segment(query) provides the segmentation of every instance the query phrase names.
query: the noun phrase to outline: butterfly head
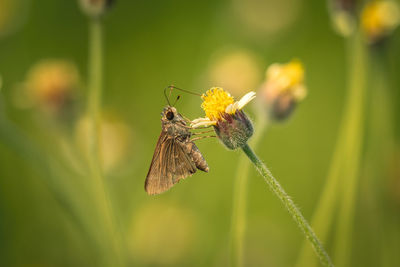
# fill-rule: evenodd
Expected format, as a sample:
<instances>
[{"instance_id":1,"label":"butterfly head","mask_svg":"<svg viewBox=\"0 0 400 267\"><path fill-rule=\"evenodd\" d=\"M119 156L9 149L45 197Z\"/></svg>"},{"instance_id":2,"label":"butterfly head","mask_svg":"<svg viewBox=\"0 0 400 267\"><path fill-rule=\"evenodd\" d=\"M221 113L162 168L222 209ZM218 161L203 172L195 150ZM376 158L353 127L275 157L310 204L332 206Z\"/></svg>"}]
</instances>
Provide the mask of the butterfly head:
<instances>
[{"instance_id":1,"label":"butterfly head","mask_svg":"<svg viewBox=\"0 0 400 267\"><path fill-rule=\"evenodd\" d=\"M167 131L171 134L179 134L184 135L186 136L189 132L187 129L186 123L182 116L178 113L175 107L170 106L166 106L163 111L161 121L162 121L163 129Z\"/></svg>"},{"instance_id":2,"label":"butterfly head","mask_svg":"<svg viewBox=\"0 0 400 267\"><path fill-rule=\"evenodd\" d=\"M166 106L163 111L162 114L162 120L168 122L174 122L180 118L181 117L180 115L177 111L175 107L170 106Z\"/></svg>"}]
</instances>

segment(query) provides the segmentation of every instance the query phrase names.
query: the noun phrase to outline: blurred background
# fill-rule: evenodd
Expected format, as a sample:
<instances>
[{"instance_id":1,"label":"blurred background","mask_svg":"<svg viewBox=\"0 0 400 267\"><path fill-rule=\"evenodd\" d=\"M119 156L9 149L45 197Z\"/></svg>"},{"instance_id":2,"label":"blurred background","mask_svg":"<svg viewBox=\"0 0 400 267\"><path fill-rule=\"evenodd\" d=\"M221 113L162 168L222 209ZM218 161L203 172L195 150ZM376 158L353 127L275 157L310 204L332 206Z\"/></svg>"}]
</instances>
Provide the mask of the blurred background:
<instances>
[{"instance_id":1,"label":"blurred background","mask_svg":"<svg viewBox=\"0 0 400 267\"><path fill-rule=\"evenodd\" d=\"M103 18L104 32L104 84L100 141L101 160L112 211L116 218L112 227L117 233L107 233L107 227L96 207L91 181L87 176L88 118L85 114L88 91L88 17L81 12L78 1L52 0L0 0L0 115L1 119L0 152L0 266L101 266L103 254L109 250L107 240L113 240L129 266L228 266L234 177L240 152L228 150L215 139L198 140L197 144L211 169L209 173L198 172L160 196L148 196L144 190L144 182L160 130L160 113L166 104L163 89L170 84L202 94L212 86L222 86L238 99L250 90L257 90L264 81L266 68L274 63L287 63L295 57L303 62L308 95L286 121L270 125L255 149L302 211L307 219L311 220L323 190L335 147L346 101L349 67L347 41L333 30L328 3L320 0L142 1L118 1ZM351 254L349 266L400 266L400 234L400 117L400 32L395 30L383 46L366 48L378 59L382 79L377 82L373 63L367 76L368 99L365 109L360 170L354 198L354 220L351 227ZM244 266L295 266L304 238L282 205L255 171L251 170L248 184L247 225L244 247ZM203 116L200 96L178 93L182 95L176 106L181 113L192 119ZM333 254L336 218L325 242L328 253ZM388 96L383 102L375 102L372 92L384 89ZM258 113L249 105L244 109L254 121ZM389 113L381 111L390 106Z\"/></svg>"}]
</instances>

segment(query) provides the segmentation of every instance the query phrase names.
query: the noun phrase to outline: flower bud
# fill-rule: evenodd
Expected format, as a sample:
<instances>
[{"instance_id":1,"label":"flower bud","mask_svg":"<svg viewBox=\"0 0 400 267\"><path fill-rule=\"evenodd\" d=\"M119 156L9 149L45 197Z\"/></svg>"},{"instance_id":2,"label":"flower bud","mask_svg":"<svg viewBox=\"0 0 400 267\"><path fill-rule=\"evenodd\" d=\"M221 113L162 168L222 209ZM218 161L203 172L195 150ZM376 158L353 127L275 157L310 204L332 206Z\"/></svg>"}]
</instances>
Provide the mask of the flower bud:
<instances>
[{"instance_id":1,"label":"flower bud","mask_svg":"<svg viewBox=\"0 0 400 267\"><path fill-rule=\"evenodd\" d=\"M102 16L103 14L111 8L115 1L116 0L79 0L82 11L89 16L95 18Z\"/></svg>"},{"instance_id":2,"label":"flower bud","mask_svg":"<svg viewBox=\"0 0 400 267\"><path fill-rule=\"evenodd\" d=\"M224 119L217 122L218 123L214 126L216 134L226 147L232 150L242 147L246 144L248 140L253 134L253 127L251 122L244 112L239 110L232 114L224 114L223 117Z\"/></svg>"}]
</instances>

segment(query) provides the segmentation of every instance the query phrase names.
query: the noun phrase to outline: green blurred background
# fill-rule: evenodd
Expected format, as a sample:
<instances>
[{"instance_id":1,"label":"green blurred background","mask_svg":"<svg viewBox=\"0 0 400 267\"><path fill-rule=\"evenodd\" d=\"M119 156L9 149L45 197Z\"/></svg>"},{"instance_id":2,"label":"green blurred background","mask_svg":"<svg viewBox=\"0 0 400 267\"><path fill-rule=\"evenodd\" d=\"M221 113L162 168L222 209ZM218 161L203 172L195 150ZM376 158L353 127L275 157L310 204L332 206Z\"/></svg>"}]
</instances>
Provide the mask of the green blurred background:
<instances>
[{"instance_id":1,"label":"green blurred background","mask_svg":"<svg viewBox=\"0 0 400 267\"><path fill-rule=\"evenodd\" d=\"M311 219L325 182L336 141L346 96L348 65L345 40L332 30L327 3L319 0L215 1L127 1L119 0L104 19L104 83L103 108L111 128L104 140L109 162L106 177L123 249L131 266L228 266L233 186L239 152L228 151L213 138L196 142L210 166L210 173L199 172L160 196L148 196L142 188L160 130L160 113L166 104L162 89L169 84L201 93L213 86L223 86L237 97L257 88L264 78L265 69L271 64L299 58L305 66L308 95L288 121L270 127L256 150L300 208L307 219ZM76 0L0 0L0 36L1 116L6 117L41 154L32 154L17 140L23 149L14 149L7 139L0 140L0 266L98 266L99 251L87 230L100 224L94 217L81 225L80 218L70 214L70 198L83 214L89 213L93 206L87 199L85 175L79 177L65 170L70 165L85 169L85 165L77 155L84 150L85 139L77 123L83 112L87 95L88 19L81 12ZM387 89L395 111L390 125L394 128L395 144L389 157L379 142L386 139L385 131L372 127L369 119L374 107L367 105L364 150L373 147L373 160L363 160L356 194L355 219L351 235L352 241L351 266L400 266L400 151L399 142L400 34L397 30L386 45L382 61L385 67ZM252 170L249 180L247 229L245 241L245 266L293 266L298 256L304 237L261 178ZM30 103L21 92L32 66L47 59L66 60L80 73L74 113L66 119L55 119ZM175 107L189 118L203 117L200 97L184 94ZM229 68L236 69L242 76L231 75ZM256 116L250 107L245 107L251 118ZM332 243L327 241L326 246L331 253ZM228 68L225 73L218 68Z\"/></svg>"}]
</instances>

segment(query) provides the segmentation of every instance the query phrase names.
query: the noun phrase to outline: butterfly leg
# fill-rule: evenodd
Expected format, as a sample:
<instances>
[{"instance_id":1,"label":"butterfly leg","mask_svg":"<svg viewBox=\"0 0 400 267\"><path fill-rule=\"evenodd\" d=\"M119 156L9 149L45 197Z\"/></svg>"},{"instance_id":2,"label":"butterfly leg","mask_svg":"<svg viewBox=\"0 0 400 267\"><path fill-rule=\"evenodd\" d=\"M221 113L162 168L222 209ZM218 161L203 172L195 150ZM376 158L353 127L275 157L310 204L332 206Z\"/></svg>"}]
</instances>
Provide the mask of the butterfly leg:
<instances>
[{"instance_id":1,"label":"butterfly leg","mask_svg":"<svg viewBox=\"0 0 400 267\"><path fill-rule=\"evenodd\" d=\"M191 134L193 135L198 135L212 132L215 130L207 130L209 131L197 132Z\"/></svg>"},{"instance_id":2,"label":"butterfly leg","mask_svg":"<svg viewBox=\"0 0 400 267\"><path fill-rule=\"evenodd\" d=\"M191 139L192 142L198 140L207 138L218 137L215 135L212 135L208 136L202 136Z\"/></svg>"}]
</instances>

